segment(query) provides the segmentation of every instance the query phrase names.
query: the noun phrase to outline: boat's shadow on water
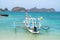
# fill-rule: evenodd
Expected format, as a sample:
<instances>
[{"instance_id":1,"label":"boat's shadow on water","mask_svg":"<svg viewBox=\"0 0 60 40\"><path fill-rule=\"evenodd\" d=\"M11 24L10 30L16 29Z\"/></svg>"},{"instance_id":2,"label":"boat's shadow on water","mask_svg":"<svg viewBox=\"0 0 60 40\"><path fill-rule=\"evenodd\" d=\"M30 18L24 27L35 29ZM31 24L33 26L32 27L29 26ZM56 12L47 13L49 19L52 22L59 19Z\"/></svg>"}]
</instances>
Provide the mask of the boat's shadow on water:
<instances>
[{"instance_id":1,"label":"boat's shadow on water","mask_svg":"<svg viewBox=\"0 0 60 40\"><path fill-rule=\"evenodd\" d=\"M29 40L40 40L40 36L41 37L47 34L48 35L49 34L48 30L44 30L43 33L41 29L40 33L36 34L30 33L27 29L26 31L27 36L28 34Z\"/></svg>"},{"instance_id":2,"label":"boat's shadow on water","mask_svg":"<svg viewBox=\"0 0 60 40\"><path fill-rule=\"evenodd\" d=\"M29 34L38 35L44 34L47 33L48 34L50 30L49 29L47 30L42 29L38 30L41 32L39 33L35 34L37 33L32 33L28 31L25 27L17 27L15 28L14 29L14 33L17 34L19 32L24 32Z\"/></svg>"},{"instance_id":3,"label":"boat's shadow on water","mask_svg":"<svg viewBox=\"0 0 60 40\"><path fill-rule=\"evenodd\" d=\"M24 39L25 40L40 40L44 37L48 35L49 35L49 31L51 30L46 30L40 29L39 31L41 32L37 34L34 34L30 32L26 29L24 28L26 27L17 27L13 29L13 33L15 34L13 34L16 39L18 38L22 40Z\"/></svg>"},{"instance_id":4,"label":"boat's shadow on water","mask_svg":"<svg viewBox=\"0 0 60 40\"><path fill-rule=\"evenodd\" d=\"M14 29L14 33L16 36L20 36L21 38L21 36L26 39L29 40L40 40L40 37L43 35L48 35L49 34L49 30L46 30L40 29L40 33L36 34L34 34L30 32L23 27L18 27Z\"/></svg>"}]
</instances>

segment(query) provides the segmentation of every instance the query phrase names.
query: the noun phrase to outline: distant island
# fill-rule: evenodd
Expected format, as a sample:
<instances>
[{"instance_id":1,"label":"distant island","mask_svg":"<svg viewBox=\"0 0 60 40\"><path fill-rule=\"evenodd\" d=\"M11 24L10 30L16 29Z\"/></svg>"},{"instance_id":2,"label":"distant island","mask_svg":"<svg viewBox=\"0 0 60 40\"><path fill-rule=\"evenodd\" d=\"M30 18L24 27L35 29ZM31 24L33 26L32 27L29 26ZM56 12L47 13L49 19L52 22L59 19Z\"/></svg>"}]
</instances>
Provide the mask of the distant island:
<instances>
[{"instance_id":1,"label":"distant island","mask_svg":"<svg viewBox=\"0 0 60 40\"><path fill-rule=\"evenodd\" d=\"M7 8L3 9L0 8L0 11L9 11Z\"/></svg>"},{"instance_id":2,"label":"distant island","mask_svg":"<svg viewBox=\"0 0 60 40\"><path fill-rule=\"evenodd\" d=\"M41 9L34 7L35 8L26 9L23 7L14 7L14 9L13 7L11 11L17 12L17 11L21 12L25 12L27 10L29 12L55 12L57 11L53 8L45 9L47 8L41 8ZM10 11L6 8L4 9L0 9L0 11Z\"/></svg>"}]
</instances>

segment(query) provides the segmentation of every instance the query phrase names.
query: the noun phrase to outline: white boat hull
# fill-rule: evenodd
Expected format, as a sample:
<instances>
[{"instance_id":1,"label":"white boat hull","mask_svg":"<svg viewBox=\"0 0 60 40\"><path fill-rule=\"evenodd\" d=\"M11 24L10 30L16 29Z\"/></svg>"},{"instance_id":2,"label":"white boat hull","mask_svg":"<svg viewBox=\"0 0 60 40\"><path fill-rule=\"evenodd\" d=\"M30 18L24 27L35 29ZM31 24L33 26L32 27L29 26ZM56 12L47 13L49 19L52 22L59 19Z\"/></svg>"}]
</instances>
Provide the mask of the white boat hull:
<instances>
[{"instance_id":1,"label":"white boat hull","mask_svg":"<svg viewBox=\"0 0 60 40\"><path fill-rule=\"evenodd\" d=\"M39 31L35 32L33 30L29 29L27 30L32 33L37 33L35 34L39 33Z\"/></svg>"}]
</instances>

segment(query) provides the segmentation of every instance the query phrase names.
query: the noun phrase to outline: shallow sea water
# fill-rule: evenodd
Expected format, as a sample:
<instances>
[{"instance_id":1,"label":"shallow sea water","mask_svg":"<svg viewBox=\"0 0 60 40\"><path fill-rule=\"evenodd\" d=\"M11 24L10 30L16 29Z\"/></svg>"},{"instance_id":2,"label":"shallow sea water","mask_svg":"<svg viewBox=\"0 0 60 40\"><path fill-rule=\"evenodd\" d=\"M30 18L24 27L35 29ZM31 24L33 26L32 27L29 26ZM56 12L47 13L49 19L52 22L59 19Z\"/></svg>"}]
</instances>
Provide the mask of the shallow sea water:
<instances>
[{"instance_id":1,"label":"shallow sea water","mask_svg":"<svg viewBox=\"0 0 60 40\"><path fill-rule=\"evenodd\" d=\"M46 26L50 27L50 29L46 31L46 30L41 29L39 34L33 34L29 32L29 31L24 28L24 26L23 22L25 18L25 13L23 12L0 12L0 14L8 14L10 16L6 17L0 17L0 40L60 40L60 12L49 12L51 13L47 12L46 13L44 12L29 12L29 16L30 15L33 17L37 17L35 18L40 17L42 17L40 16L44 17L44 20L41 20L41 22L42 26ZM15 30L14 26L14 22L16 22L16 24L17 28Z\"/></svg>"}]
</instances>

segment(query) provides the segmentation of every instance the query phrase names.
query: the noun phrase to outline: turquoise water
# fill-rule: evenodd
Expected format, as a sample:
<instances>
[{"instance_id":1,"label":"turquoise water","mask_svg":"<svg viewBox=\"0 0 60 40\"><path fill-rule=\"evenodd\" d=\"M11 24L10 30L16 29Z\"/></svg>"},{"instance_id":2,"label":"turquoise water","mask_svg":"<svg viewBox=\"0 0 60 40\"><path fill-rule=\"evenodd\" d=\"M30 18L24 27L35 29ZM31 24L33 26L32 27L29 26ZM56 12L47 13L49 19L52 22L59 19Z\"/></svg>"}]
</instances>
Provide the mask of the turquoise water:
<instances>
[{"instance_id":1,"label":"turquoise water","mask_svg":"<svg viewBox=\"0 0 60 40\"><path fill-rule=\"evenodd\" d=\"M33 34L28 31L24 28L24 26L23 22L25 18L25 12L0 12L0 14L8 14L10 16L6 17L0 17L0 40L60 40L60 12L29 12L28 14L32 16L33 17L37 17L35 18L40 17L42 17L40 16L44 17L44 20L41 20L41 22L42 26L46 26L50 27L50 29L46 31L46 30L41 29L39 34ZM14 26L14 22L16 22L16 24L17 28L15 30Z\"/></svg>"}]
</instances>

